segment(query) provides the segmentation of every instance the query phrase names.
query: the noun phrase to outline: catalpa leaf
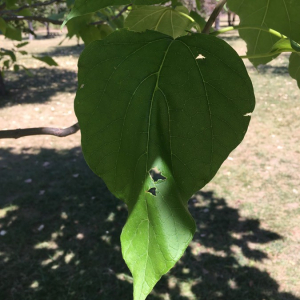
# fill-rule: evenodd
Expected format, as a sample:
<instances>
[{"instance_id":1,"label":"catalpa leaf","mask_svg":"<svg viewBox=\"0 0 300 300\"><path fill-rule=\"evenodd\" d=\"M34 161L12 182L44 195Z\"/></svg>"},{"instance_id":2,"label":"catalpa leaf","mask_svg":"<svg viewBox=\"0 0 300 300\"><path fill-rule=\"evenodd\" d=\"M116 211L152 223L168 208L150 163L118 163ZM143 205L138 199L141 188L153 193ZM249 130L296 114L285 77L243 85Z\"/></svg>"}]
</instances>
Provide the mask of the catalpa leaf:
<instances>
[{"instance_id":1,"label":"catalpa leaf","mask_svg":"<svg viewBox=\"0 0 300 300\"><path fill-rule=\"evenodd\" d=\"M125 21L125 27L131 30L136 31L144 31L147 29L158 31L169 35L175 38L183 35L187 34L187 30L191 29L193 22L189 16L189 12L187 8L182 6L177 6L174 10L172 7L156 6L141 6L131 11Z\"/></svg>"},{"instance_id":2,"label":"catalpa leaf","mask_svg":"<svg viewBox=\"0 0 300 300\"><path fill-rule=\"evenodd\" d=\"M289 73L292 78L296 80L299 88L300 88L300 53L292 53L289 60Z\"/></svg>"},{"instance_id":3,"label":"catalpa leaf","mask_svg":"<svg viewBox=\"0 0 300 300\"><path fill-rule=\"evenodd\" d=\"M134 277L134 300L144 300L159 279L179 260L193 236L195 229L195 224L187 208L187 202L191 195L210 181L229 154L242 140L246 132L250 119L249 115L254 109L254 96L252 84L242 61L235 51L223 40L203 34L195 34L174 39L159 32L149 31L141 33L121 30L113 33L104 40L92 42L83 52L79 60L78 89L75 101L75 110L81 128L83 153L90 168L105 181L111 192L127 204L129 215L121 236L122 252L125 260Z\"/></svg>"},{"instance_id":4,"label":"catalpa leaf","mask_svg":"<svg viewBox=\"0 0 300 300\"><path fill-rule=\"evenodd\" d=\"M74 6L71 11L66 18L62 26L63 27L67 22L73 18L95 12L103 8L110 6L126 5L131 3L134 2L134 4L139 5L149 5L158 4L166 2L166 0L138 0L134 1L126 0L75 0L75 2Z\"/></svg>"},{"instance_id":5,"label":"catalpa leaf","mask_svg":"<svg viewBox=\"0 0 300 300\"><path fill-rule=\"evenodd\" d=\"M264 27L267 29L273 29L293 40L299 43L300 39L300 28L299 24L300 10L300 0L295 0L228 0L228 5L230 9L240 16L240 25L247 27ZM263 31L259 29L247 29L239 31L240 36L246 41L248 50L247 55L256 55L269 53L272 47L279 39L279 38L268 32ZM255 66L268 63L279 54L273 56L251 59L250 60Z\"/></svg>"}]
</instances>

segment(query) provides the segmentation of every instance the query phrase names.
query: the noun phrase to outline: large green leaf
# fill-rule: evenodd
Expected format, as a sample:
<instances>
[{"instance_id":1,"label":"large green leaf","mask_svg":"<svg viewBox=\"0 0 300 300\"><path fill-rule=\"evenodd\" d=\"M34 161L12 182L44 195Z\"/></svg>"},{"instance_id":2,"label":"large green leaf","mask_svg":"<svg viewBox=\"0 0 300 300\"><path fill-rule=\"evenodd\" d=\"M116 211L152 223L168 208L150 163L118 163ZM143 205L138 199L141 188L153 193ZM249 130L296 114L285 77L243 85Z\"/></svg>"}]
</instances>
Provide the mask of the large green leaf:
<instances>
[{"instance_id":1,"label":"large green leaf","mask_svg":"<svg viewBox=\"0 0 300 300\"><path fill-rule=\"evenodd\" d=\"M98 11L99 10L106 7L111 6L126 5L134 2L134 4L139 5L147 5L158 4L166 2L166 0L138 0L134 1L126 0L76 0L74 6L71 11L66 18L66 19L63 24L63 26L70 20L75 17L81 16L87 14Z\"/></svg>"},{"instance_id":2,"label":"large green leaf","mask_svg":"<svg viewBox=\"0 0 300 300\"><path fill-rule=\"evenodd\" d=\"M132 10L128 16L125 21L125 26L131 30L136 31L144 31L147 29L158 31L169 35L175 38L184 35L188 33L185 31L191 29L193 23L189 17L189 12L187 8L182 6L177 6L174 10L172 7L156 6L142 6Z\"/></svg>"},{"instance_id":3,"label":"large green leaf","mask_svg":"<svg viewBox=\"0 0 300 300\"><path fill-rule=\"evenodd\" d=\"M249 114L254 110L254 97L252 85L244 65L235 51L223 40L207 35L195 34L174 39L158 32L148 31L141 33L122 30L113 33L104 40L91 43L83 52L79 60L78 89L75 101L75 111L78 118L82 134L82 146L86 162L96 174L103 178L111 192L127 204L129 212L128 219L121 236L122 250L123 256L134 277L134 300L144 300L157 281L178 261L192 238L195 228L194 222L187 209L187 202L191 195L210 181L229 154L242 140L246 132L250 119ZM155 180L154 169L161 172L161 180Z\"/></svg>"},{"instance_id":4,"label":"large green leaf","mask_svg":"<svg viewBox=\"0 0 300 300\"><path fill-rule=\"evenodd\" d=\"M252 27L259 26L274 29L299 43L300 39L300 0L294 0L228 0L228 5L231 10L238 14L241 20L240 25ZM247 55L251 55L265 54L269 52L274 44L280 39L267 32L257 29L248 29L246 30L240 30L240 35L247 43L248 50ZM256 66L260 64L265 64L272 60L275 56L265 57L258 59L251 59L251 62Z\"/></svg>"},{"instance_id":5,"label":"large green leaf","mask_svg":"<svg viewBox=\"0 0 300 300\"><path fill-rule=\"evenodd\" d=\"M300 53L292 53L290 57L289 64L289 72L290 76L296 80L297 80L298 86L300 89Z\"/></svg>"}]
</instances>

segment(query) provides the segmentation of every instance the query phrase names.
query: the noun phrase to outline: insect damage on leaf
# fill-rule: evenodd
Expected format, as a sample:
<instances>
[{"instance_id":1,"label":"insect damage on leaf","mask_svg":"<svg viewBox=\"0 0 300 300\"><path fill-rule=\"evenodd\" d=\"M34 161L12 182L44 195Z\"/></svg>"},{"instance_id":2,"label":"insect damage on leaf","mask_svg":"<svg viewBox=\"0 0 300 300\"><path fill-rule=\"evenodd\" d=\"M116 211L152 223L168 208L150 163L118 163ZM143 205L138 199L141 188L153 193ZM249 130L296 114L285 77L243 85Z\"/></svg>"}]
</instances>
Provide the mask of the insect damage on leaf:
<instances>
[{"instance_id":1,"label":"insect damage on leaf","mask_svg":"<svg viewBox=\"0 0 300 300\"><path fill-rule=\"evenodd\" d=\"M156 168L152 168L149 172L150 175L153 181L156 182L160 180L165 180L166 178L166 177L162 175L160 171L155 167Z\"/></svg>"},{"instance_id":2,"label":"insect damage on leaf","mask_svg":"<svg viewBox=\"0 0 300 300\"><path fill-rule=\"evenodd\" d=\"M156 196L156 188L150 188L147 192L153 195L154 196Z\"/></svg>"},{"instance_id":3,"label":"insect damage on leaf","mask_svg":"<svg viewBox=\"0 0 300 300\"><path fill-rule=\"evenodd\" d=\"M206 57L201 54L200 54L195 58L198 59L205 59Z\"/></svg>"}]
</instances>

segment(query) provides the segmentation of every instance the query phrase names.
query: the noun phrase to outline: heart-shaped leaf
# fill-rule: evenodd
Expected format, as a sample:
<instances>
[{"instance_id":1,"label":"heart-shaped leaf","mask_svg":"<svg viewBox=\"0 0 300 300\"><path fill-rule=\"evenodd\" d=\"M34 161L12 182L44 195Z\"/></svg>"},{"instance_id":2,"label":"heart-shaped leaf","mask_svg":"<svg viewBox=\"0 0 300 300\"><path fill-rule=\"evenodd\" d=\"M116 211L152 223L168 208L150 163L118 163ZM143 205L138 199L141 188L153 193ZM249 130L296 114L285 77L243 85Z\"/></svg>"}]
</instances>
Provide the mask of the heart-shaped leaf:
<instances>
[{"instance_id":1,"label":"heart-shaped leaf","mask_svg":"<svg viewBox=\"0 0 300 300\"><path fill-rule=\"evenodd\" d=\"M267 29L271 28L277 31L298 43L300 40L300 26L298 26L300 15L300 1L298 0L228 0L228 5L230 9L240 16L240 26L251 27L264 27ZM279 39L279 38L267 32L257 29L248 29L246 30L240 30L240 36L246 41L248 49L247 55L251 56L269 53L272 47ZM251 59L250 60L255 66L268 63L278 55L278 54L274 56Z\"/></svg>"},{"instance_id":2,"label":"heart-shaped leaf","mask_svg":"<svg viewBox=\"0 0 300 300\"><path fill-rule=\"evenodd\" d=\"M148 29L158 31L169 35L175 38L183 35L187 34L187 30L191 29L193 22L189 16L189 12L187 8L183 6L177 6L174 10L172 7L156 6L142 6L132 10L126 19L125 26L131 30L140 32Z\"/></svg>"},{"instance_id":3,"label":"heart-shaped leaf","mask_svg":"<svg viewBox=\"0 0 300 300\"><path fill-rule=\"evenodd\" d=\"M75 108L82 134L82 147L86 161L94 172L103 178L111 192L127 204L129 212L128 220L123 230L121 238L123 256L134 277L134 300L144 300L161 276L167 272L183 254L194 233L195 226L187 208L187 202L191 195L210 181L229 154L242 140L246 132L250 119L249 115L254 109L254 96L252 84L242 61L235 51L223 40L203 34L195 34L175 39L155 31L147 31L142 33L120 30L112 34L103 40L92 42L83 52L79 60L79 87L75 101Z\"/></svg>"}]
</instances>

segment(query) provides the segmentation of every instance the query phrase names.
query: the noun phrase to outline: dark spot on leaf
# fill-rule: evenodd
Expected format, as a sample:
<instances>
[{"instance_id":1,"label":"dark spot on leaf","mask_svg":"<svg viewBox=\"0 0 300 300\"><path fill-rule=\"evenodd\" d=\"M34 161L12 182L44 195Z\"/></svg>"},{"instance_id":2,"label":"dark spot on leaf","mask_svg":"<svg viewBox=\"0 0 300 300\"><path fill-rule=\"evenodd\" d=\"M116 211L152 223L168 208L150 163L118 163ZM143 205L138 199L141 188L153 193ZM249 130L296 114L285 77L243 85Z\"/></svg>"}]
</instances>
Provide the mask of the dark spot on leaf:
<instances>
[{"instance_id":1,"label":"dark spot on leaf","mask_svg":"<svg viewBox=\"0 0 300 300\"><path fill-rule=\"evenodd\" d=\"M151 195L156 196L156 188L150 188L147 192L153 194Z\"/></svg>"},{"instance_id":2,"label":"dark spot on leaf","mask_svg":"<svg viewBox=\"0 0 300 300\"><path fill-rule=\"evenodd\" d=\"M157 168L152 168L149 172L150 175L154 182L157 182L159 180L164 180L166 179Z\"/></svg>"}]
</instances>

